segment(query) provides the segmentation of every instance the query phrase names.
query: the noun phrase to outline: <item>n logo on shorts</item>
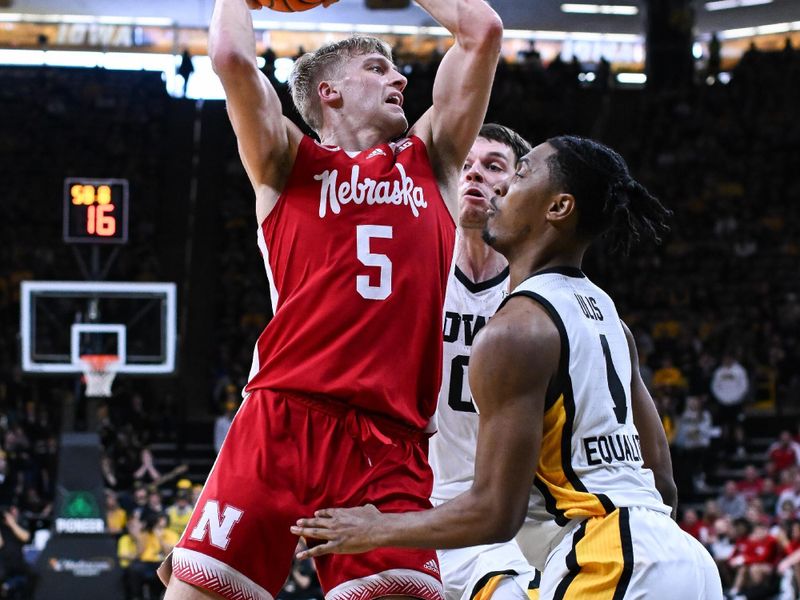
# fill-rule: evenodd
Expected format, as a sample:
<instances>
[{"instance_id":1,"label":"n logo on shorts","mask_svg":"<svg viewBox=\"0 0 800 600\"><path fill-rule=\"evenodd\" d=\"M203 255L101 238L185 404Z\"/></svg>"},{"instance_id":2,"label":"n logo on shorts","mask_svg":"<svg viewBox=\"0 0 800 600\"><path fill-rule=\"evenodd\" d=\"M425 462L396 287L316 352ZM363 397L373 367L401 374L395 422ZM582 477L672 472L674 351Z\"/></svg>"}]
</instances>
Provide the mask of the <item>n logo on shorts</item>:
<instances>
[{"instance_id":1,"label":"n logo on shorts","mask_svg":"<svg viewBox=\"0 0 800 600\"><path fill-rule=\"evenodd\" d=\"M203 541L207 532L210 534L210 544L218 548L225 550L230 542L230 534L233 527L242 517L243 511L230 505L226 506L220 519L219 504L217 500L208 500L204 506L202 514L195 527L189 537L194 540L199 541Z\"/></svg>"}]
</instances>

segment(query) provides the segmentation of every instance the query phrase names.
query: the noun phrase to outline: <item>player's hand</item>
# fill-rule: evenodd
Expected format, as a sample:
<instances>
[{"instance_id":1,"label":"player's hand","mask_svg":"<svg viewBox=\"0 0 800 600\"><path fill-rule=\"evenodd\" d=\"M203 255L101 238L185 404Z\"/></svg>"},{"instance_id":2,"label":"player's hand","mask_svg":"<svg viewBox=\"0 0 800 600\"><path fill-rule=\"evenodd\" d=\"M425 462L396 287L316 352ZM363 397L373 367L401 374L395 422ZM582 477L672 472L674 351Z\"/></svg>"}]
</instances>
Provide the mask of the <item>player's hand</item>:
<instances>
[{"instance_id":1,"label":"player's hand","mask_svg":"<svg viewBox=\"0 0 800 600\"><path fill-rule=\"evenodd\" d=\"M257 0L245 0L246 3L249 9L254 10L261 10L263 7L262 3L261 5Z\"/></svg>"},{"instance_id":2,"label":"player's hand","mask_svg":"<svg viewBox=\"0 0 800 600\"><path fill-rule=\"evenodd\" d=\"M343 509L325 509L316 511L314 518L299 519L296 526L289 528L293 534L310 539L324 540L327 542L297 553L297 558L302 559L329 554L349 554L362 553L377 547L375 540L375 533L382 514L373 504L360 507Z\"/></svg>"}]
</instances>

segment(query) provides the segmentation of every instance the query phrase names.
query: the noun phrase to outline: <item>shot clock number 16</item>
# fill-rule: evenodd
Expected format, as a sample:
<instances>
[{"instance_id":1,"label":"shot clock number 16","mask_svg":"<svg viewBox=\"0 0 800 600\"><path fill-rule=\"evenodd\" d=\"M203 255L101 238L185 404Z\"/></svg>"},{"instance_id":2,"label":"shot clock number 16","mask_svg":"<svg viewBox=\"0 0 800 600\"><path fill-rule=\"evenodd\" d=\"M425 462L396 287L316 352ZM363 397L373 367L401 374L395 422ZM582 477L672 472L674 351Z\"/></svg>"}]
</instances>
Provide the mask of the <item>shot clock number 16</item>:
<instances>
[{"instance_id":1,"label":"shot clock number 16","mask_svg":"<svg viewBox=\"0 0 800 600\"><path fill-rule=\"evenodd\" d=\"M64 185L64 216L63 229L65 242L78 243L126 243L128 236L128 181L123 179L66 178Z\"/></svg>"}]
</instances>

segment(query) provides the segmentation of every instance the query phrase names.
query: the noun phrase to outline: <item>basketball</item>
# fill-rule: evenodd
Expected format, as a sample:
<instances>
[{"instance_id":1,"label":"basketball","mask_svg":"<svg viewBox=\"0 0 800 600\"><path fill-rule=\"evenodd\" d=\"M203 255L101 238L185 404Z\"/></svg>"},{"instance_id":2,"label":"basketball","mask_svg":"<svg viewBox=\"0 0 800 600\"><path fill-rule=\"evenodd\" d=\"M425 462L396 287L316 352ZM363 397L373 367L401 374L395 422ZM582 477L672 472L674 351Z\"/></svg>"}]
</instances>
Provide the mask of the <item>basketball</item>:
<instances>
[{"instance_id":1,"label":"basketball","mask_svg":"<svg viewBox=\"0 0 800 600\"><path fill-rule=\"evenodd\" d=\"M323 4L323 0L258 0L266 8L282 12L296 12L308 10L315 7Z\"/></svg>"}]
</instances>

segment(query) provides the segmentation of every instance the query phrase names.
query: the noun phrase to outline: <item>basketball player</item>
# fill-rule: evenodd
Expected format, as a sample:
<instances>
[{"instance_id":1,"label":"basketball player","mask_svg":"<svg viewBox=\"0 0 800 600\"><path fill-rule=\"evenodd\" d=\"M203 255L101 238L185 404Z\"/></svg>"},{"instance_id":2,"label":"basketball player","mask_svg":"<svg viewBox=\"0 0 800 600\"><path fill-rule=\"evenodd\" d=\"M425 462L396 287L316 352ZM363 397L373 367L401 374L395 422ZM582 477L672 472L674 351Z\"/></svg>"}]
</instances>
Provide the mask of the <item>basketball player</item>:
<instances>
[{"instance_id":1,"label":"basketball player","mask_svg":"<svg viewBox=\"0 0 800 600\"><path fill-rule=\"evenodd\" d=\"M217 0L210 28L210 57L224 87L242 161L255 191L258 241L269 280L274 316L257 343L246 394L182 538L162 572L172 571L167 600L210 597L271 599L278 594L290 569L297 539L288 529L298 518L325 506L357 506L368 502L392 512L428 509L433 476L427 461L427 426L433 414L440 382L442 305L452 258L459 171L484 119L502 38L502 22L484 0L418 0L423 9L455 35L455 43L440 63L433 87L433 105L410 130L402 106L406 79L394 66L388 45L374 38L356 37L326 46L297 60L290 85L296 108L321 141L315 142L282 114L277 93L257 67L252 20L245 0ZM436 555L432 550L379 549L357 557L325 557L316 565L327 599L403 596L439 600L443 594ZM452 199L452 212L443 198Z\"/></svg>"},{"instance_id":2,"label":"basketball player","mask_svg":"<svg viewBox=\"0 0 800 600\"><path fill-rule=\"evenodd\" d=\"M467 369L474 337L496 311L508 291L509 273L506 259L487 245L482 238L490 199L514 172L518 160L530 150L530 145L514 131L497 124L484 124L461 170L458 223L455 253L455 264L448 281L445 302L443 379L436 414L437 433L431 438L429 456L434 475L434 485L431 501L435 507L469 489L472 482L479 415L472 399L467 377ZM447 600L469 600L474 596L528 600L527 591L537 586L536 574L522 554L515 541L503 543L437 551Z\"/></svg>"},{"instance_id":3,"label":"basketball player","mask_svg":"<svg viewBox=\"0 0 800 600\"><path fill-rule=\"evenodd\" d=\"M307 552L315 557L328 552L361 552L377 546L456 547L510 539L524 522L533 474L536 500L567 533L549 554L540 589L540 599L722 599L721 583L712 558L700 544L679 528L672 518L677 501L666 438L653 402L639 375L637 354L632 334L619 319L613 301L581 272L582 259L592 240L606 231L613 245L626 249L642 238L660 239L669 212L632 178L621 156L594 141L561 136L537 147L521 160L505 197L494 197L483 239L509 260L512 292L475 342L470 364L470 384L481 414L474 482L469 491L428 512L384 515L374 507L318 511L313 519L301 519L292 532L328 541Z\"/></svg>"}]
</instances>

